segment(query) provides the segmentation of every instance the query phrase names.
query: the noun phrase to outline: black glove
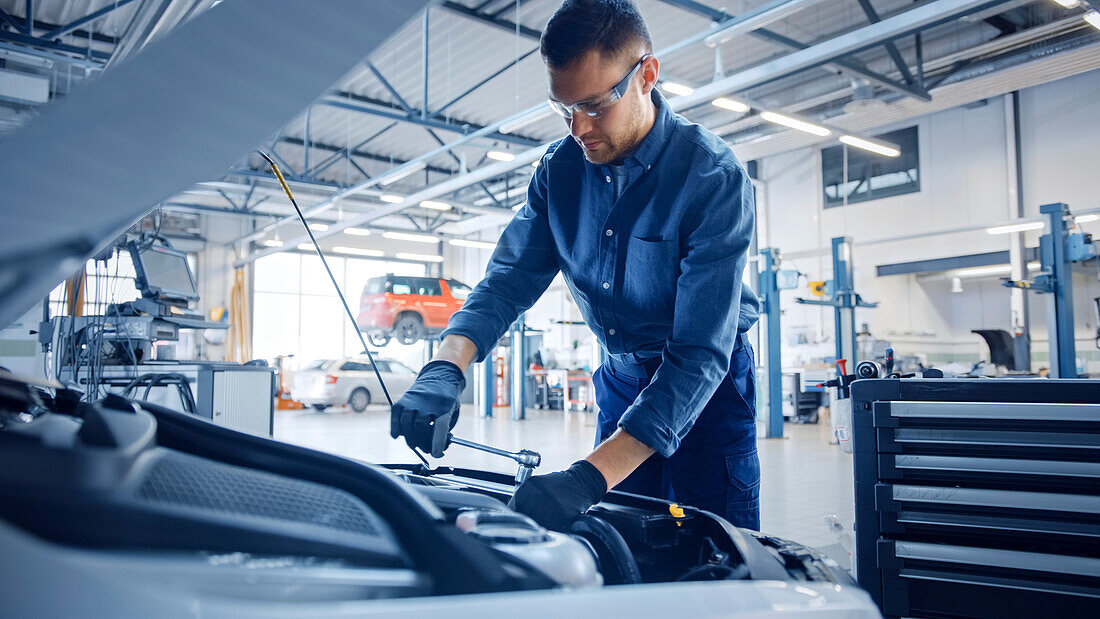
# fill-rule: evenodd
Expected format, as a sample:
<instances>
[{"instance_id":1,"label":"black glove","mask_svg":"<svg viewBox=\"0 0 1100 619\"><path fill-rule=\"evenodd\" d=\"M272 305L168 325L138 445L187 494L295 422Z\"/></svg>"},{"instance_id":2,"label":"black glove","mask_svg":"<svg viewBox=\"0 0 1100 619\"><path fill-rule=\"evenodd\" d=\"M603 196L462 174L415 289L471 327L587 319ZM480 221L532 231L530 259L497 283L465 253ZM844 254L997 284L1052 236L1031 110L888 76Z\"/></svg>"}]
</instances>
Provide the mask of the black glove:
<instances>
[{"instance_id":1,"label":"black glove","mask_svg":"<svg viewBox=\"0 0 1100 619\"><path fill-rule=\"evenodd\" d=\"M564 531L576 517L582 514L590 507L601 501L607 492L606 481L598 469L586 460L579 460L563 471L532 477L518 487L508 505L511 509L525 514L547 529Z\"/></svg>"},{"instance_id":2,"label":"black glove","mask_svg":"<svg viewBox=\"0 0 1100 619\"><path fill-rule=\"evenodd\" d=\"M465 387L465 378L458 366L448 361L435 360L424 366L413 384L391 408L391 437L396 438L403 436L410 447L419 448L430 453L433 457L440 458L450 443L450 431L457 422L459 414L459 398Z\"/></svg>"}]
</instances>

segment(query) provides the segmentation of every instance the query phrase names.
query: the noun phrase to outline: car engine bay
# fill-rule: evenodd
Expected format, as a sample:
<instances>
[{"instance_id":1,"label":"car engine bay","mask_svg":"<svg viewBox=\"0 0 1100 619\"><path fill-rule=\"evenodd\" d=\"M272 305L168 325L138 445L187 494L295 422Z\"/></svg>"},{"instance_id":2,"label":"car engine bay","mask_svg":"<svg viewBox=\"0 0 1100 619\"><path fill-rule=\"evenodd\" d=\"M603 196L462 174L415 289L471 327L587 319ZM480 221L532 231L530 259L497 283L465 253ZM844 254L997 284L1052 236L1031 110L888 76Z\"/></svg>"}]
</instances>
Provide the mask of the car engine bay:
<instances>
[{"instance_id":1,"label":"car engine bay","mask_svg":"<svg viewBox=\"0 0 1100 619\"><path fill-rule=\"evenodd\" d=\"M851 577L836 562L798 544L737 528L709 513L645 497L614 492L563 532L548 531L505 506L515 483L509 475L474 470L406 464L381 467L229 430L173 410L112 395L94 403L82 402L77 391L0 375L0 534L14 562L35 543L46 543L54 558L78 556L114 573L171 581L197 596L306 602L398 598L515 591L598 588L602 586L693 581L774 581L855 588Z\"/></svg>"}]
</instances>

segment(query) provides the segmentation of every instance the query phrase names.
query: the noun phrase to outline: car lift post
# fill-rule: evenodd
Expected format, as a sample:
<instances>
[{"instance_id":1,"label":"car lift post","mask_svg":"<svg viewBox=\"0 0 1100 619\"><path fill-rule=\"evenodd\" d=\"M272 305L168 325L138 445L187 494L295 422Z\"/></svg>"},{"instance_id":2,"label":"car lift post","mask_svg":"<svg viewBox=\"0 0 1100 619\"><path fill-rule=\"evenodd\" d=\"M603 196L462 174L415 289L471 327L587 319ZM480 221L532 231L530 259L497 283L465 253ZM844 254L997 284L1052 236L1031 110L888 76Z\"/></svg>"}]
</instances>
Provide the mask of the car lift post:
<instances>
[{"instance_id":1,"label":"car lift post","mask_svg":"<svg viewBox=\"0 0 1100 619\"><path fill-rule=\"evenodd\" d=\"M487 417L491 418L493 415L493 406L495 397L494 358L492 349L484 360L478 364L475 373L476 391L480 394L479 413L481 417Z\"/></svg>"},{"instance_id":2,"label":"car lift post","mask_svg":"<svg viewBox=\"0 0 1100 619\"><path fill-rule=\"evenodd\" d=\"M836 349L836 360L847 359L851 369L859 362L856 335L855 309L860 307L867 308L877 307L877 303L865 302L854 289L854 271L852 261L852 242L850 237L841 236L832 238L832 268L833 272L832 287L833 292L831 300L795 299L798 303L810 305L827 306L834 308L834 318Z\"/></svg>"},{"instance_id":3,"label":"car lift post","mask_svg":"<svg viewBox=\"0 0 1100 619\"><path fill-rule=\"evenodd\" d=\"M1051 378L1077 378L1074 324L1073 293L1073 263L1096 257L1097 253L1089 234L1070 231L1075 224L1067 203L1054 203L1040 206L1040 211L1047 219L1048 232L1040 237L1039 247L1041 271L1032 281L1005 280L1004 286L1048 294L1048 335L1050 350Z\"/></svg>"},{"instance_id":4,"label":"car lift post","mask_svg":"<svg viewBox=\"0 0 1100 619\"><path fill-rule=\"evenodd\" d=\"M763 268L760 272L759 288L763 296L763 308L767 323L766 339L767 343L766 352L768 397L767 438L783 438L784 422L782 407L782 377L780 321L780 302L777 275L780 260L779 251L774 248L763 248L759 252L763 259Z\"/></svg>"},{"instance_id":5,"label":"car lift post","mask_svg":"<svg viewBox=\"0 0 1100 619\"><path fill-rule=\"evenodd\" d=\"M521 313L512 325L511 342L512 363L511 380L511 419L516 420L525 420L526 404L525 392L526 372L525 363L526 359L525 314Z\"/></svg>"}]
</instances>

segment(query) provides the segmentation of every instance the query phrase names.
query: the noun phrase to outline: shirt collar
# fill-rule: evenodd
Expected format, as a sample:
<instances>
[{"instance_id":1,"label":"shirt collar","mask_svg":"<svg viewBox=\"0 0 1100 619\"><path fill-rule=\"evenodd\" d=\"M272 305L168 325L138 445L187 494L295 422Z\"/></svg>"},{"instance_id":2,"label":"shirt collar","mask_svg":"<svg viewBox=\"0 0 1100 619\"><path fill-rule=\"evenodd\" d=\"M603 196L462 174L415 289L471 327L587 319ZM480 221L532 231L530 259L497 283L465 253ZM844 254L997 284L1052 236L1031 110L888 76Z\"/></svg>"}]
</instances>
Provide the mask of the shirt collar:
<instances>
[{"instance_id":1,"label":"shirt collar","mask_svg":"<svg viewBox=\"0 0 1100 619\"><path fill-rule=\"evenodd\" d=\"M626 158L628 162L632 160L647 169L654 163L667 144L671 136L674 123L673 114L667 102L658 89L654 88L651 92L651 97L656 109L655 120L650 130L633 153Z\"/></svg>"}]
</instances>

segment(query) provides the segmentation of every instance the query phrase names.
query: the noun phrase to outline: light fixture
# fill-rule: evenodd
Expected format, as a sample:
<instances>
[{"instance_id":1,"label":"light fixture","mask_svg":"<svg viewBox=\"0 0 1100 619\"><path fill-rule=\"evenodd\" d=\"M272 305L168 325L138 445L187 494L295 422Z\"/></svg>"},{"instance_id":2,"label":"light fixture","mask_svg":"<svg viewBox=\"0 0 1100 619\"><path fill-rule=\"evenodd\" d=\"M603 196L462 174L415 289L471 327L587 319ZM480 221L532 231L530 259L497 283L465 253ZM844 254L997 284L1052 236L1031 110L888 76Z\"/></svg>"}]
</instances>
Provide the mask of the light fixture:
<instances>
[{"instance_id":1,"label":"light fixture","mask_svg":"<svg viewBox=\"0 0 1100 619\"><path fill-rule=\"evenodd\" d=\"M393 171L383 176L379 183L380 185L385 186L389 185L395 182L425 169L427 165L425 161L418 162L404 165L397 168Z\"/></svg>"},{"instance_id":2,"label":"light fixture","mask_svg":"<svg viewBox=\"0 0 1100 619\"><path fill-rule=\"evenodd\" d=\"M723 97L719 97L712 101L712 105L727 110L740 113L748 112L750 110L750 106L740 101Z\"/></svg>"},{"instance_id":3,"label":"light fixture","mask_svg":"<svg viewBox=\"0 0 1100 619\"><path fill-rule=\"evenodd\" d=\"M443 261L443 257L438 255L432 255L412 253L406 253L402 252L396 254L397 259L432 262L438 263Z\"/></svg>"},{"instance_id":4,"label":"light fixture","mask_svg":"<svg viewBox=\"0 0 1100 619\"><path fill-rule=\"evenodd\" d=\"M314 245L310 243L301 243L297 245L297 250L308 251L315 251L316 249Z\"/></svg>"},{"instance_id":5,"label":"light fixture","mask_svg":"<svg viewBox=\"0 0 1100 619\"><path fill-rule=\"evenodd\" d=\"M963 291L962 283L961 278L957 277L953 277L951 280L951 293L962 293Z\"/></svg>"},{"instance_id":6,"label":"light fixture","mask_svg":"<svg viewBox=\"0 0 1100 619\"><path fill-rule=\"evenodd\" d=\"M531 167L532 167L537 169L540 165L541 161L540 160L536 160L531 163Z\"/></svg>"},{"instance_id":7,"label":"light fixture","mask_svg":"<svg viewBox=\"0 0 1100 619\"><path fill-rule=\"evenodd\" d=\"M694 92L694 88L676 82L666 81L661 84L661 89L671 94L681 96L686 96L691 94Z\"/></svg>"},{"instance_id":8,"label":"light fixture","mask_svg":"<svg viewBox=\"0 0 1100 619\"><path fill-rule=\"evenodd\" d=\"M889 157L897 157L901 154L898 149L876 142L848 135L843 135L838 139L842 143Z\"/></svg>"},{"instance_id":9,"label":"light fixture","mask_svg":"<svg viewBox=\"0 0 1100 619\"><path fill-rule=\"evenodd\" d=\"M489 158L498 161L505 162L509 162L514 160L515 156L511 153L500 151L488 151L486 155Z\"/></svg>"},{"instance_id":10,"label":"light fixture","mask_svg":"<svg viewBox=\"0 0 1100 619\"><path fill-rule=\"evenodd\" d=\"M713 47L731 40L736 36L757 30L782 19L811 5L816 3L816 0L808 0L804 1L796 0L775 0L740 15L727 27L718 29L703 40L708 47Z\"/></svg>"},{"instance_id":11,"label":"light fixture","mask_svg":"<svg viewBox=\"0 0 1100 619\"><path fill-rule=\"evenodd\" d=\"M390 194L382 194L379 198L381 201L389 203L398 204L404 202L404 198L403 197Z\"/></svg>"},{"instance_id":12,"label":"light fixture","mask_svg":"<svg viewBox=\"0 0 1100 619\"><path fill-rule=\"evenodd\" d=\"M827 136L832 133L829 129L774 112L765 111L759 115L763 120L797 130L820 136Z\"/></svg>"},{"instance_id":13,"label":"light fixture","mask_svg":"<svg viewBox=\"0 0 1100 619\"><path fill-rule=\"evenodd\" d=\"M444 202L432 200L425 200L418 203L421 207L434 210L445 211L451 210L452 206L449 204Z\"/></svg>"},{"instance_id":14,"label":"light fixture","mask_svg":"<svg viewBox=\"0 0 1100 619\"><path fill-rule=\"evenodd\" d=\"M383 251L378 250L341 246L333 246L333 252L345 254L373 257L382 257L385 255Z\"/></svg>"},{"instance_id":15,"label":"light fixture","mask_svg":"<svg viewBox=\"0 0 1100 619\"><path fill-rule=\"evenodd\" d=\"M543 107L536 111L504 123L499 127L498 132L502 134L508 134L513 132L518 129L538 121L550 115L552 110L547 102Z\"/></svg>"},{"instance_id":16,"label":"light fixture","mask_svg":"<svg viewBox=\"0 0 1100 619\"><path fill-rule=\"evenodd\" d=\"M1011 233L1042 229L1046 225L1041 221L1035 221L1033 222L1025 222L992 227L986 228L986 232L991 235L1007 234Z\"/></svg>"},{"instance_id":17,"label":"light fixture","mask_svg":"<svg viewBox=\"0 0 1100 619\"><path fill-rule=\"evenodd\" d=\"M1096 10L1091 10L1083 15L1084 20L1095 28L1100 30L1100 12L1094 11Z\"/></svg>"},{"instance_id":18,"label":"light fixture","mask_svg":"<svg viewBox=\"0 0 1100 619\"><path fill-rule=\"evenodd\" d=\"M515 212L517 212L523 208L526 204L526 202L525 202L514 205L511 209Z\"/></svg>"},{"instance_id":19,"label":"light fixture","mask_svg":"<svg viewBox=\"0 0 1100 619\"><path fill-rule=\"evenodd\" d=\"M310 223L309 228L314 231L321 232L327 231L329 229L329 225L322 223Z\"/></svg>"},{"instance_id":20,"label":"light fixture","mask_svg":"<svg viewBox=\"0 0 1100 619\"><path fill-rule=\"evenodd\" d=\"M452 239L447 242L454 246L484 249L494 249L497 244L490 242L462 239Z\"/></svg>"},{"instance_id":21,"label":"light fixture","mask_svg":"<svg viewBox=\"0 0 1100 619\"><path fill-rule=\"evenodd\" d=\"M441 240L436 236L392 231L385 231L381 235L387 239L426 243L437 243Z\"/></svg>"},{"instance_id":22,"label":"light fixture","mask_svg":"<svg viewBox=\"0 0 1100 619\"><path fill-rule=\"evenodd\" d=\"M280 247L284 245L283 241L276 239L267 239L262 242L262 245L269 247Z\"/></svg>"},{"instance_id":23,"label":"light fixture","mask_svg":"<svg viewBox=\"0 0 1100 619\"><path fill-rule=\"evenodd\" d=\"M1076 8L1079 4L1079 0L1052 0L1056 3L1060 5L1065 8L1070 9Z\"/></svg>"},{"instance_id":24,"label":"light fixture","mask_svg":"<svg viewBox=\"0 0 1100 619\"><path fill-rule=\"evenodd\" d=\"M997 275L1008 275L1011 271L1011 265L992 265L990 266L956 270L953 273L954 278L970 278Z\"/></svg>"},{"instance_id":25,"label":"light fixture","mask_svg":"<svg viewBox=\"0 0 1100 619\"><path fill-rule=\"evenodd\" d=\"M1089 214L1087 215L1080 215L1075 217L1075 223L1086 223L1095 221L1100 220L1100 215L1094 214Z\"/></svg>"},{"instance_id":26,"label":"light fixture","mask_svg":"<svg viewBox=\"0 0 1100 619\"><path fill-rule=\"evenodd\" d=\"M371 231L367 229L363 228L350 227L343 230L344 233L353 236L367 236L371 235Z\"/></svg>"}]
</instances>

